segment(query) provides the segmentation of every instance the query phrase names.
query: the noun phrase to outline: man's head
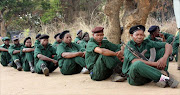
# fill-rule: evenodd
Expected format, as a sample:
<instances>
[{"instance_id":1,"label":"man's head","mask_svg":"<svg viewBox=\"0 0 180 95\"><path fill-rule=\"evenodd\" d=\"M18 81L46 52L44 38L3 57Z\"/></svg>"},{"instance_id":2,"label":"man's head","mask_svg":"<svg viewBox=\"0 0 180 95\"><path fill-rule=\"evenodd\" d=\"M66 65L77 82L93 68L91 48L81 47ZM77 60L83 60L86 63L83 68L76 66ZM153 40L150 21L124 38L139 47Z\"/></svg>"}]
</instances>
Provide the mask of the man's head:
<instances>
[{"instance_id":1,"label":"man's head","mask_svg":"<svg viewBox=\"0 0 180 95\"><path fill-rule=\"evenodd\" d=\"M71 35L69 32L69 30L66 30L62 32L60 36L60 40L61 38L63 42L67 44L70 44L72 40Z\"/></svg>"},{"instance_id":2,"label":"man's head","mask_svg":"<svg viewBox=\"0 0 180 95\"><path fill-rule=\"evenodd\" d=\"M85 32L82 37L83 40L87 42L89 41L89 36L88 32Z\"/></svg>"},{"instance_id":3,"label":"man's head","mask_svg":"<svg viewBox=\"0 0 180 95\"><path fill-rule=\"evenodd\" d=\"M19 43L19 36L17 35L13 36L12 38L14 45L18 45Z\"/></svg>"},{"instance_id":4,"label":"man's head","mask_svg":"<svg viewBox=\"0 0 180 95\"><path fill-rule=\"evenodd\" d=\"M55 38L57 42L60 43L61 43L62 39L60 39L60 37L61 33L57 33L54 37L54 40Z\"/></svg>"},{"instance_id":5,"label":"man's head","mask_svg":"<svg viewBox=\"0 0 180 95\"><path fill-rule=\"evenodd\" d=\"M144 31L145 31L145 27L142 25L137 25L132 27L131 27L129 31L130 34L133 39L137 44L141 44L143 41L145 36Z\"/></svg>"},{"instance_id":6,"label":"man's head","mask_svg":"<svg viewBox=\"0 0 180 95\"><path fill-rule=\"evenodd\" d=\"M41 45L45 46L48 45L49 42L48 41L49 36L45 34L44 34L39 37Z\"/></svg>"},{"instance_id":7,"label":"man's head","mask_svg":"<svg viewBox=\"0 0 180 95\"><path fill-rule=\"evenodd\" d=\"M5 45L9 45L10 39L9 37L3 37L3 39L2 40Z\"/></svg>"},{"instance_id":8,"label":"man's head","mask_svg":"<svg viewBox=\"0 0 180 95\"><path fill-rule=\"evenodd\" d=\"M105 29L102 27L96 27L92 30L93 36L93 38L99 43L101 43L103 39L104 35L103 30Z\"/></svg>"},{"instance_id":9,"label":"man's head","mask_svg":"<svg viewBox=\"0 0 180 95\"><path fill-rule=\"evenodd\" d=\"M37 34L36 37L37 40L39 40L39 38L41 35L42 34Z\"/></svg>"},{"instance_id":10,"label":"man's head","mask_svg":"<svg viewBox=\"0 0 180 95\"><path fill-rule=\"evenodd\" d=\"M28 37L24 39L24 45L27 47L31 47L32 46L31 37Z\"/></svg>"},{"instance_id":11,"label":"man's head","mask_svg":"<svg viewBox=\"0 0 180 95\"><path fill-rule=\"evenodd\" d=\"M154 37L159 37L160 30L159 26L151 26L148 31L150 34L151 35Z\"/></svg>"},{"instance_id":12,"label":"man's head","mask_svg":"<svg viewBox=\"0 0 180 95\"><path fill-rule=\"evenodd\" d=\"M82 38L82 30L79 30L77 33L77 37Z\"/></svg>"}]
</instances>

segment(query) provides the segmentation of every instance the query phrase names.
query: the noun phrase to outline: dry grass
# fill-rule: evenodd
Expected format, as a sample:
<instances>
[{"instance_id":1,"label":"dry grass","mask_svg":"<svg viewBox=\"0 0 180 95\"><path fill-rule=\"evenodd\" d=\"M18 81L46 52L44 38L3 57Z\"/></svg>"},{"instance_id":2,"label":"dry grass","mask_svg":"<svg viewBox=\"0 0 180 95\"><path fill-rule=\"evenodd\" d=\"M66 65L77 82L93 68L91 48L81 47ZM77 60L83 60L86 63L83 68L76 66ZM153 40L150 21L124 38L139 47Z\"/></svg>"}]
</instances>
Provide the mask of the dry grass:
<instances>
[{"instance_id":1,"label":"dry grass","mask_svg":"<svg viewBox=\"0 0 180 95\"><path fill-rule=\"evenodd\" d=\"M90 38L92 35L91 31L94 27L99 26L101 26L105 28L105 36L107 36L106 32L108 29L107 30L108 23L107 18L103 12L102 12L97 15L92 14L91 20L89 24L85 23L88 21L86 19L82 17L76 18L76 21L73 23L67 25L65 22L58 22L58 26L57 23L57 22L52 24L42 25L42 30L39 32L42 34L48 34L50 36L49 41L49 42L53 44L55 40L54 37L55 34L59 32L62 32L64 30L70 30L70 32L72 36L73 40L74 40L76 36L76 32L79 30L83 30L83 32L88 32L90 34ZM170 19L172 20L166 21L165 21L161 23L150 17L149 17L146 24L146 32L145 31L146 36L150 34L147 31L148 30L150 26L155 25L161 26L160 27L161 31L173 34L174 36L177 30L176 29L176 23L175 18ZM36 34L31 32L28 36L32 37L32 41L33 43L35 42L35 38ZM104 17L104 19L102 22L102 17ZM24 39L21 39L21 41L22 43ZM24 38L27 36L23 37ZM100 19L101 17L101 21ZM127 37L129 37L128 35Z\"/></svg>"}]
</instances>

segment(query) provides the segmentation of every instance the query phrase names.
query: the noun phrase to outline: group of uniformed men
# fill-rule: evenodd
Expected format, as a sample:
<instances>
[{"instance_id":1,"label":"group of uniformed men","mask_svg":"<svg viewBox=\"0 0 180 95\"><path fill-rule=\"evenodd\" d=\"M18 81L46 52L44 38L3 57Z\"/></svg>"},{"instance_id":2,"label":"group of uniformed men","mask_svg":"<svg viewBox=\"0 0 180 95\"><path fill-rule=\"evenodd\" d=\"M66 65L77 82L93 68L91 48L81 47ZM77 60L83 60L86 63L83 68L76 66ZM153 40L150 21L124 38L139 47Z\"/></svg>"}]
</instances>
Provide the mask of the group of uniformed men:
<instances>
[{"instance_id":1,"label":"group of uniformed men","mask_svg":"<svg viewBox=\"0 0 180 95\"><path fill-rule=\"evenodd\" d=\"M155 48L156 52L155 61L150 61L144 60L132 53L126 45L125 49L122 44L114 44L108 41L103 32L104 28L102 27L95 27L92 31L92 38L89 38L89 34L86 32L83 34L82 30L77 32L77 36L73 43L72 40L70 31L66 30L61 33L56 34L54 37L56 40L52 46L48 41L49 36L45 34L38 34L35 41L34 46L32 46L31 37L25 38L23 44L19 43L19 39L17 35L12 37L13 44L11 46L9 43L11 38L7 37L3 37L2 40L5 43L0 46L1 58L1 64L4 66L9 66L13 67L19 71L21 70L35 72L39 74L44 74L46 77L58 67L60 68L60 72L64 75L70 75L80 73L86 73L90 74L91 79L98 81L104 80L111 77L113 82L121 82L127 79L130 85L142 85L153 81L159 86L164 88L168 86L173 88L177 87L179 82L172 77L168 72L169 56L176 56L177 61L178 48L179 44L179 34L176 38L171 34L160 32L160 28L157 26L151 26L148 31L150 34L145 40L145 27L142 25L137 25L130 28L129 32L132 39L126 44L134 50L140 53L145 50L144 55L148 60L151 56L150 52L151 48ZM180 70L180 64L177 69Z\"/></svg>"}]
</instances>

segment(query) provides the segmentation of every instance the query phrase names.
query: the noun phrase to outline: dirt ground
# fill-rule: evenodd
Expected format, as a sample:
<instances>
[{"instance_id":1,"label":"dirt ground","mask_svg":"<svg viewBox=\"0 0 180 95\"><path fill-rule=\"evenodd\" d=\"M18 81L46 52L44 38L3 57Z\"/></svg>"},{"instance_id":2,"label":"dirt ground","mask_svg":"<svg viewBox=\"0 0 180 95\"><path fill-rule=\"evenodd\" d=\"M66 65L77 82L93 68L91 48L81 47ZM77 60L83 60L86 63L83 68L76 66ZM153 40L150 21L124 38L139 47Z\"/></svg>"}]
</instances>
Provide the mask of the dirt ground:
<instances>
[{"instance_id":1,"label":"dirt ground","mask_svg":"<svg viewBox=\"0 0 180 95\"><path fill-rule=\"evenodd\" d=\"M29 72L20 71L20 72L14 69L15 68L6 67L2 67L2 65L0 65L0 95L180 95L180 86L179 84L178 88L173 89L169 87L165 88L161 88L157 87L154 83L150 83L142 86L133 86L129 85L127 81L123 82L112 82L108 79L103 81L95 81L91 80L89 75L87 74L80 74L64 76L59 72L59 68L54 71L56 72L51 73L50 76L46 77L44 75L40 75L35 73L33 74ZM171 62L169 66L169 72L173 74L176 78L176 79L180 81L180 71L177 70L177 63L175 62Z\"/></svg>"}]
</instances>

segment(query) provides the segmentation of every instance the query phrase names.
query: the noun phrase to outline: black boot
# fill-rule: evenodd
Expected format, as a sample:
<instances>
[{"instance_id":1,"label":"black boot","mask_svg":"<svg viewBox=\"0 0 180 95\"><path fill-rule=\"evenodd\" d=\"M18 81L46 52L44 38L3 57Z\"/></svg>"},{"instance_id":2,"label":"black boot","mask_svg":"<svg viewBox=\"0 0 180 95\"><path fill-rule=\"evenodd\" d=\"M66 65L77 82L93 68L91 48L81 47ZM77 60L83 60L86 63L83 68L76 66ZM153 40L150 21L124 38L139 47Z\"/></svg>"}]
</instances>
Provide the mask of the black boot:
<instances>
[{"instance_id":1,"label":"black boot","mask_svg":"<svg viewBox=\"0 0 180 95\"><path fill-rule=\"evenodd\" d=\"M41 65L41 69L45 76L49 76L49 70L43 62Z\"/></svg>"},{"instance_id":2,"label":"black boot","mask_svg":"<svg viewBox=\"0 0 180 95\"><path fill-rule=\"evenodd\" d=\"M33 64L33 62L29 62L30 70L33 74L35 72Z\"/></svg>"},{"instance_id":3,"label":"black boot","mask_svg":"<svg viewBox=\"0 0 180 95\"><path fill-rule=\"evenodd\" d=\"M17 59L13 62L16 64L18 72L19 71L23 70L22 69L22 65L21 67L20 61L21 60Z\"/></svg>"}]
</instances>

